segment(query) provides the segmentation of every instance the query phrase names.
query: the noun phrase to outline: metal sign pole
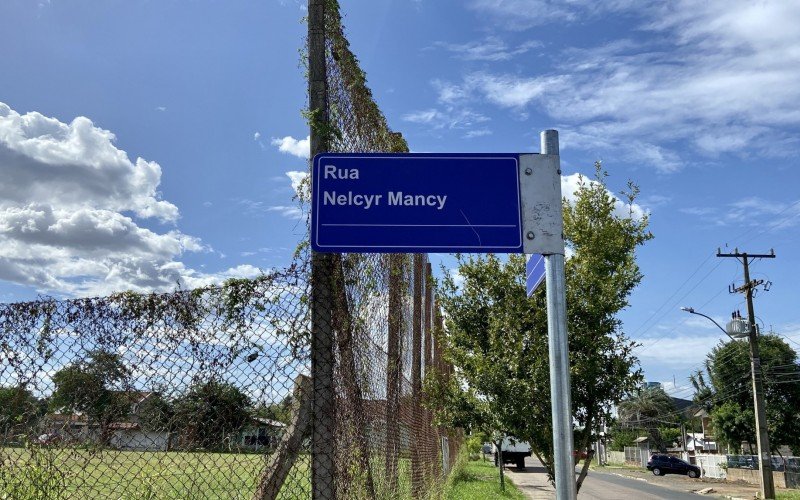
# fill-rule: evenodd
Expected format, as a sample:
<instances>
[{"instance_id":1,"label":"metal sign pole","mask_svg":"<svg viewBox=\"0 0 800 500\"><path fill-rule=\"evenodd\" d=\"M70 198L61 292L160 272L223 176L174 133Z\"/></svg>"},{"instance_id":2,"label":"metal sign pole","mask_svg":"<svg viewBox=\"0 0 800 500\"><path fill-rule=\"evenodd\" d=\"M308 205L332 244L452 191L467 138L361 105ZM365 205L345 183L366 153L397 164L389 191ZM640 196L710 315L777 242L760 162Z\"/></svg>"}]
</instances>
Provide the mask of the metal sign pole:
<instances>
[{"instance_id":1,"label":"metal sign pole","mask_svg":"<svg viewBox=\"0 0 800 500\"><path fill-rule=\"evenodd\" d=\"M570 379L566 312L564 256L563 252L545 255L545 263L549 350L551 398L556 496L558 500L576 500L576 488L574 475L573 440ZM541 133L541 154L559 155L558 131L554 130L546 130Z\"/></svg>"}]
</instances>

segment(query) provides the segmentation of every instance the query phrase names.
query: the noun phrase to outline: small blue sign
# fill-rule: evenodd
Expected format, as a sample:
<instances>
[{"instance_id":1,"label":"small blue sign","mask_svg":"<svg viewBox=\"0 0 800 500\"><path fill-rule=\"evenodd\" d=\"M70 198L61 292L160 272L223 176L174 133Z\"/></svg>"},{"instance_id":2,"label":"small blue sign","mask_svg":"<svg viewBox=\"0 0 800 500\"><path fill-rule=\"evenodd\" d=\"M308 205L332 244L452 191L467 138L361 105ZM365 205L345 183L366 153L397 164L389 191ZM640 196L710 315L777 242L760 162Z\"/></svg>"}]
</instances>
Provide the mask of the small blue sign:
<instances>
[{"instance_id":1,"label":"small blue sign","mask_svg":"<svg viewBox=\"0 0 800 500\"><path fill-rule=\"evenodd\" d=\"M313 250L321 252L430 253L470 252L523 253L519 166L519 154L376 154L326 153L315 156L312 167L312 203L311 242Z\"/></svg>"},{"instance_id":2,"label":"small blue sign","mask_svg":"<svg viewBox=\"0 0 800 500\"><path fill-rule=\"evenodd\" d=\"M545 279L545 260L543 255L539 254L533 254L528 256L528 259L526 265L526 282L527 296L531 297L534 292Z\"/></svg>"}]
</instances>

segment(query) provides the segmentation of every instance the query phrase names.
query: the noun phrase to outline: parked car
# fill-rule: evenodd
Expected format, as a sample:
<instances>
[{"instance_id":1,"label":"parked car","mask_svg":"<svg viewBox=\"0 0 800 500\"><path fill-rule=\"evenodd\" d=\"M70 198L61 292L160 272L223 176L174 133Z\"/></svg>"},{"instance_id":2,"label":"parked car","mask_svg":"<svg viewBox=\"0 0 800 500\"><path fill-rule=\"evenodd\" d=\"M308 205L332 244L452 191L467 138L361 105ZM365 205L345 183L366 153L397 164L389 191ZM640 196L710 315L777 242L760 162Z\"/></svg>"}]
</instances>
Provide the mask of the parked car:
<instances>
[{"instance_id":1,"label":"parked car","mask_svg":"<svg viewBox=\"0 0 800 500\"><path fill-rule=\"evenodd\" d=\"M677 474L683 474L687 475L691 478L696 478L700 476L701 472L700 468L685 461L672 456L655 454L651 456L647 464L647 470L651 471L654 475L659 476L670 473Z\"/></svg>"},{"instance_id":2,"label":"parked car","mask_svg":"<svg viewBox=\"0 0 800 500\"><path fill-rule=\"evenodd\" d=\"M488 442L486 442L482 444L482 453L487 455L492 453L492 444Z\"/></svg>"}]
</instances>

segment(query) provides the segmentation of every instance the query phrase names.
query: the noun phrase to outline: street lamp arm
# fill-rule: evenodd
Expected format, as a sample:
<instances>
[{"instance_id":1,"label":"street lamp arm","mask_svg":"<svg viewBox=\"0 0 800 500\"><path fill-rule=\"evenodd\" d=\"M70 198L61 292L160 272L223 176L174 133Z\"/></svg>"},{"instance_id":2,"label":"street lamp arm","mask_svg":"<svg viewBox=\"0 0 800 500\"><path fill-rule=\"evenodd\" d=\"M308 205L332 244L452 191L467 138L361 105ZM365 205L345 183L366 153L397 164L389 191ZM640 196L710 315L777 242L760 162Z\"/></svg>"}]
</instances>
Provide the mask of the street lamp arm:
<instances>
[{"instance_id":1,"label":"street lamp arm","mask_svg":"<svg viewBox=\"0 0 800 500\"><path fill-rule=\"evenodd\" d=\"M696 311L690 307L681 307L680 309L689 313L701 316L709 320L723 332L727 336L733 340L737 340L731 336L723 327L712 318L702 313Z\"/></svg>"}]
</instances>

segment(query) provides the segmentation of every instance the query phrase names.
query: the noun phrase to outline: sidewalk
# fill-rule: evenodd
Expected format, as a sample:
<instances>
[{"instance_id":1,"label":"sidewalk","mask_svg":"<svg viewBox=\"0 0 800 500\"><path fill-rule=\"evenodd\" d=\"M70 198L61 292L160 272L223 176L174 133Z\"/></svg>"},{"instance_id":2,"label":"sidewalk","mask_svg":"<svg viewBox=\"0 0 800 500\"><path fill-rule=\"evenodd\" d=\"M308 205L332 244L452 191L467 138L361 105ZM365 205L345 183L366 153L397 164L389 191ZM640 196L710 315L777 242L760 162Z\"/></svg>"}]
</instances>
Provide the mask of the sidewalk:
<instances>
[{"instance_id":1,"label":"sidewalk","mask_svg":"<svg viewBox=\"0 0 800 500\"><path fill-rule=\"evenodd\" d=\"M548 500L555 499L555 490L548 480L546 469L537 461L533 462L526 460L526 469L523 473L515 468L506 468L505 473L510 480L530 499L543 500Z\"/></svg>"}]
</instances>

